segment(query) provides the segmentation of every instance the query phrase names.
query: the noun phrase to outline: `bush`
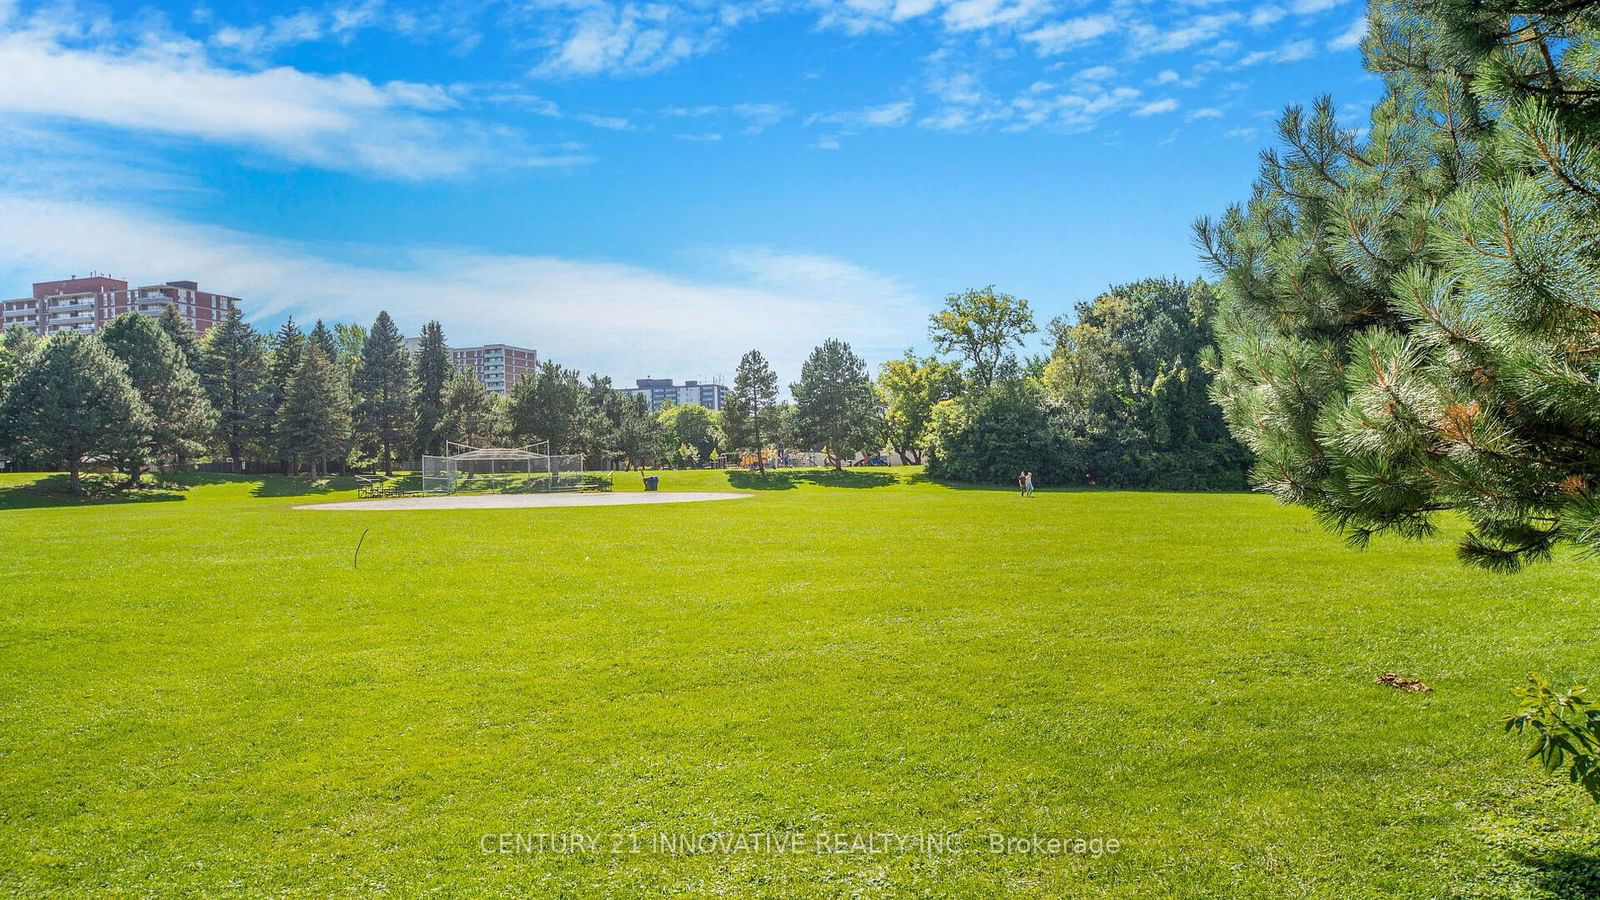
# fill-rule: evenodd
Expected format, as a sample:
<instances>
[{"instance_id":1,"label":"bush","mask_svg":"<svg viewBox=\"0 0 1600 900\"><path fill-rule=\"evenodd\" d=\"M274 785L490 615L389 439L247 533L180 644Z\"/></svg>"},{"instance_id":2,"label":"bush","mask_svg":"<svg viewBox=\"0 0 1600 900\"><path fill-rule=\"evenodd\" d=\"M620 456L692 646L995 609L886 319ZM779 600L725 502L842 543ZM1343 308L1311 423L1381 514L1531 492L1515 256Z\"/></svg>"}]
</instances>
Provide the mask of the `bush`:
<instances>
[{"instance_id":1,"label":"bush","mask_svg":"<svg viewBox=\"0 0 1600 900\"><path fill-rule=\"evenodd\" d=\"M1231 440L1189 444L1170 449L1158 448L1133 428L1106 428L1080 408L1054 401L1031 379L1003 383L987 393L946 401L935 406L930 444L929 473L936 478L983 483L1011 483L1022 470L1032 471L1040 484L1143 489L1229 491L1247 489L1248 453Z\"/></svg>"}]
</instances>

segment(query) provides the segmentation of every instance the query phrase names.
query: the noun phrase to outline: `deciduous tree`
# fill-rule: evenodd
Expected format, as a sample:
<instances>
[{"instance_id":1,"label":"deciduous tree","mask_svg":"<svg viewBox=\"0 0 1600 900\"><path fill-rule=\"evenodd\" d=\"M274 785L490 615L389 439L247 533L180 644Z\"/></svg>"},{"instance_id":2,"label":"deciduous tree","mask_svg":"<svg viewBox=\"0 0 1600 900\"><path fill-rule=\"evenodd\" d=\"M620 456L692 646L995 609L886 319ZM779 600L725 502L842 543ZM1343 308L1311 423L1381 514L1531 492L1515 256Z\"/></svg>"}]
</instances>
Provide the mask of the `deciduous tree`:
<instances>
[{"instance_id":1,"label":"deciduous tree","mask_svg":"<svg viewBox=\"0 0 1600 900\"><path fill-rule=\"evenodd\" d=\"M903 357L885 362L881 366L876 386L884 409L884 432L887 443L902 459L921 465L930 433L935 405L959 393L960 374L958 365L941 361L932 356L919 358L908 348Z\"/></svg>"},{"instance_id":2,"label":"deciduous tree","mask_svg":"<svg viewBox=\"0 0 1600 900\"><path fill-rule=\"evenodd\" d=\"M996 293L992 285L981 289L947 295L944 309L930 317L930 337L938 352L958 355L967 365L967 374L975 391L986 391L1008 364L1016 366L1013 348L1021 347L1026 336L1037 331L1028 301L1005 293Z\"/></svg>"}]
</instances>

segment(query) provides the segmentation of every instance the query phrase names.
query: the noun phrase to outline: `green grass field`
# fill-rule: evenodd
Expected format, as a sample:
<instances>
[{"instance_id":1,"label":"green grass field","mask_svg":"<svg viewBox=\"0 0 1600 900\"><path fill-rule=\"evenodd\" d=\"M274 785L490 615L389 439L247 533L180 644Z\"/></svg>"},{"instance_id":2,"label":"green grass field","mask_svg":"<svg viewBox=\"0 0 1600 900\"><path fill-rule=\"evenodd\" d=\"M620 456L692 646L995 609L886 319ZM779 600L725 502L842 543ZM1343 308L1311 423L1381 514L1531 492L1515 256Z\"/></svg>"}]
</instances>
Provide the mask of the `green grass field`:
<instances>
[{"instance_id":1,"label":"green grass field","mask_svg":"<svg viewBox=\"0 0 1600 900\"><path fill-rule=\"evenodd\" d=\"M354 498L353 484L195 476L177 499L67 506L25 488L36 476L0 477L0 893L251 894L808 895L1585 896L1600 890L1600 813L1580 791L1534 772L1498 725L1528 669L1565 683L1600 674L1600 566L1567 558L1508 578L1460 568L1447 538L1350 551L1298 511L1259 496L1044 491L1028 502L1009 491L947 488L904 469L757 478L718 472L664 473L665 490L756 489L742 502L584 509L311 513L293 504ZM991 851L989 836L1116 839L1118 853ZM657 836L788 835L801 846L683 852ZM871 845L817 853L819 835L953 835L948 846ZM1388 670L1425 680L1435 691L1410 695L1373 682ZM572 852L538 834L591 835L599 845Z\"/></svg>"}]
</instances>

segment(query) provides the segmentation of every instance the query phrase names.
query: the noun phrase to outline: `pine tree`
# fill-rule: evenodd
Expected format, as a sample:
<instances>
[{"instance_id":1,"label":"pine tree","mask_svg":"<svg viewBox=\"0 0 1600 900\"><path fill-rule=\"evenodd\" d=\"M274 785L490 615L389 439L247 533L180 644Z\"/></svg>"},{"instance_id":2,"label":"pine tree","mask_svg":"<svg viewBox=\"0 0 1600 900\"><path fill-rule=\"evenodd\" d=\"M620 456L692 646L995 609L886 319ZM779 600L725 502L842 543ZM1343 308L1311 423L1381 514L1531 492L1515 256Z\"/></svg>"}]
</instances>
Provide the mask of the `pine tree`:
<instances>
[{"instance_id":1,"label":"pine tree","mask_svg":"<svg viewBox=\"0 0 1600 900\"><path fill-rule=\"evenodd\" d=\"M474 374L463 369L456 369L445 383L441 418L437 427L441 443L447 440L473 447L486 447L498 445L505 439L508 428L503 398L490 394Z\"/></svg>"},{"instance_id":2,"label":"pine tree","mask_svg":"<svg viewBox=\"0 0 1600 900\"><path fill-rule=\"evenodd\" d=\"M143 442L128 447L120 460L131 484L139 482L143 465L169 455L181 459L203 452L216 424L216 416L195 372L189 367L182 352L157 321L137 313L125 313L112 320L99 334L99 339L124 365L129 379L150 411L151 425Z\"/></svg>"},{"instance_id":3,"label":"pine tree","mask_svg":"<svg viewBox=\"0 0 1600 900\"><path fill-rule=\"evenodd\" d=\"M233 461L236 472L244 472L244 456L249 449L267 443L275 410L272 404L268 362L264 341L235 309L219 324L209 331L201 346L200 369L201 381L217 414L217 438Z\"/></svg>"},{"instance_id":4,"label":"pine tree","mask_svg":"<svg viewBox=\"0 0 1600 900\"><path fill-rule=\"evenodd\" d=\"M444 414L446 386L454 370L442 327L438 321L430 321L423 327L418 352L415 359L416 389L416 448L420 454L439 454L442 450L444 437L439 427Z\"/></svg>"},{"instance_id":5,"label":"pine tree","mask_svg":"<svg viewBox=\"0 0 1600 900\"><path fill-rule=\"evenodd\" d=\"M878 450L875 444L881 436L881 411L863 360L854 353L848 343L829 338L813 351L802 366L801 378L790 389L795 402L796 429L806 442L827 452L838 469L844 459L863 449Z\"/></svg>"},{"instance_id":6,"label":"pine tree","mask_svg":"<svg viewBox=\"0 0 1600 900\"><path fill-rule=\"evenodd\" d=\"M326 326L322 319L318 319L307 336L308 345L321 349L328 358L338 364L340 363L340 348L333 331Z\"/></svg>"},{"instance_id":7,"label":"pine tree","mask_svg":"<svg viewBox=\"0 0 1600 900\"><path fill-rule=\"evenodd\" d=\"M15 378L0 400L0 446L14 447L23 453L58 462L68 469L71 492L80 495L80 467L92 457L126 458L148 443L153 424L151 413L129 379L126 367L97 339L68 331L55 334L23 358Z\"/></svg>"},{"instance_id":8,"label":"pine tree","mask_svg":"<svg viewBox=\"0 0 1600 900\"><path fill-rule=\"evenodd\" d=\"M772 436L768 421L771 409L777 402L778 380L762 354L755 349L743 355L737 368L734 385L724 404L724 428L730 448L751 450L755 455L759 474L765 474L764 448Z\"/></svg>"},{"instance_id":9,"label":"pine tree","mask_svg":"<svg viewBox=\"0 0 1600 900\"><path fill-rule=\"evenodd\" d=\"M617 447L625 462L630 466L640 468L658 459L661 451L662 433L657 418L650 412L648 399L642 395L624 396L621 405L621 413L617 434Z\"/></svg>"},{"instance_id":10,"label":"pine tree","mask_svg":"<svg viewBox=\"0 0 1600 900\"><path fill-rule=\"evenodd\" d=\"M413 381L410 357L405 348L403 337L387 312L381 310L363 344L361 364L356 371L352 386L356 401L355 418L358 431L366 443L377 448L385 474L393 475L394 450L409 447L414 439Z\"/></svg>"},{"instance_id":11,"label":"pine tree","mask_svg":"<svg viewBox=\"0 0 1600 900\"><path fill-rule=\"evenodd\" d=\"M313 345L306 348L301 364L291 378L284 404L279 414L280 436L294 459L310 460L313 476L329 473L329 459L342 459L349 450L352 431L349 394L338 366L321 348Z\"/></svg>"},{"instance_id":12,"label":"pine tree","mask_svg":"<svg viewBox=\"0 0 1600 900\"><path fill-rule=\"evenodd\" d=\"M186 366L192 370L198 372L200 349L200 340L195 330L188 320L180 314L176 305L167 305L158 320L161 328L178 348L183 355Z\"/></svg>"},{"instance_id":13,"label":"pine tree","mask_svg":"<svg viewBox=\"0 0 1600 900\"><path fill-rule=\"evenodd\" d=\"M272 443L283 465L285 474L289 474L293 457L288 439L282 432L282 411L287 401L289 385L302 363L306 348L306 338L290 315L271 339L269 370L269 400L274 417L272 432Z\"/></svg>"},{"instance_id":14,"label":"pine tree","mask_svg":"<svg viewBox=\"0 0 1600 900\"><path fill-rule=\"evenodd\" d=\"M524 375L513 385L510 397L511 427L516 440L529 444L548 441L551 453L570 452L579 443L584 389L577 370L565 368L551 360L541 364L537 372Z\"/></svg>"},{"instance_id":15,"label":"pine tree","mask_svg":"<svg viewBox=\"0 0 1600 900\"><path fill-rule=\"evenodd\" d=\"M1222 279L1220 374L1213 389L1233 431L1257 456L1253 479L1285 500L1305 505L1359 546L1376 534L1431 535L1438 512L1454 509L1473 524L1458 550L1463 561L1506 571L1546 557L1562 541L1600 552L1600 279L1600 247L1593 224L1600 215L1600 117L1592 99L1600 87L1594 64L1600 15L1591 4L1436 1L1374 4L1364 49L1368 68L1385 78L1386 92L1363 138L1338 127L1332 101L1320 99L1309 114L1291 107L1278 124L1284 152L1266 152L1251 201L1197 225L1197 242Z\"/></svg>"}]
</instances>

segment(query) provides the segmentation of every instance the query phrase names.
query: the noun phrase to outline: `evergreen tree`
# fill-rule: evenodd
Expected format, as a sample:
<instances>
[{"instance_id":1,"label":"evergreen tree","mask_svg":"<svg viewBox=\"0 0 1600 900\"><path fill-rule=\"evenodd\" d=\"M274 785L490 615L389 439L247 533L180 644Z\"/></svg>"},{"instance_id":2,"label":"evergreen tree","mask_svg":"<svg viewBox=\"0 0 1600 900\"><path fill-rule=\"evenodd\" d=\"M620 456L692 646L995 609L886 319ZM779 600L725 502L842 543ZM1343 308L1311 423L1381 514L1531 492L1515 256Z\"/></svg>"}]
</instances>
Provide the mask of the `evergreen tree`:
<instances>
[{"instance_id":1,"label":"evergreen tree","mask_svg":"<svg viewBox=\"0 0 1600 900\"><path fill-rule=\"evenodd\" d=\"M52 336L23 358L10 386L0 398L0 446L15 447L19 452L57 462L68 469L71 493L79 495L81 466L89 459L101 456L122 460L147 444L153 424L151 413L128 378L126 366L97 339L66 330Z\"/></svg>"},{"instance_id":2,"label":"evergreen tree","mask_svg":"<svg viewBox=\"0 0 1600 900\"><path fill-rule=\"evenodd\" d=\"M579 443L584 395L584 389L577 370L565 368L552 361L541 363L538 372L524 375L513 385L510 397L510 412L512 429L517 441L527 444L549 441L550 452L554 454L569 452Z\"/></svg>"},{"instance_id":3,"label":"evergreen tree","mask_svg":"<svg viewBox=\"0 0 1600 900\"><path fill-rule=\"evenodd\" d=\"M610 377L591 374L584 388L583 402L579 415L577 448L596 465L613 460L618 455L619 430L623 414L622 395L612 388Z\"/></svg>"},{"instance_id":4,"label":"evergreen tree","mask_svg":"<svg viewBox=\"0 0 1600 900\"><path fill-rule=\"evenodd\" d=\"M290 315L271 339L269 370L270 403L274 414L272 442L287 475L290 471L293 456L288 439L282 432L282 411L287 401L289 385L295 373L300 367L304 357L306 346L306 337Z\"/></svg>"},{"instance_id":5,"label":"evergreen tree","mask_svg":"<svg viewBox=\"0 0 1600 900\"><path fill-rule=\"evenodd\" d=\"M189 367L182 352L157 321L137 313L125 313L112 320L99 334L99 339L124 365L128 378L150 411L151 423L142 442L126 447L120 461L131 483L139 482L143 465L169 455L183 459L203 452L216 424L216 416L195 372Z\"/></svg>"},{"instance_id":6,"label":"evergreen tree","mask_svg":"<svg viewBox=\"0 0 1600 900\"><path fill-rule=\"evenodd\" d=\"M825 450L839 469L844 459L863 449L878 450L874 444L881 436L881 411L863 360L855 354L848 343L829 338L813 351L802 366L801 379L790 387L795 403L796 426L800 437L812 446Z\"/></svg>"},{"instance_id":7,"label":"evergreen tree","mask_svg":"<svg viewBox=\"0 0 1600 900\"><path fill-rule=\"evenodd\" d=\"M367 444L378 448L385 474L393 475L394 450L409 447L414 439L413 381L410 356L405 349L403 337L386 311L381 311L364 342L361 361L352 386L356 401L356 421L359 432Z\"/></svg>"},{"instance_id":8,"label":"evergreen tree","mask_svg":"<svg viewBox=\"0 0 1600 900\"><path fill-rule=\"evenodd\" d=\"M1338 128L1332 102L1320 99L1309 114L1292 106L1278 124L1284 152L1266 152L1251 201L1197 224L1197 242L1222 279L1220 374L1213 389L1235 434L1258 455L1253 480L1285 500L1310 506L1324 523L1360 545L1377 533L1431 534L1438 513L1454 509L1473 524L1458 551L1467 562L1504 571L1547 556L1563 541L1600 551L1600 359L1595 310L1600 308L1600 249L1594 224L1600 211L1600 120L1595 60L1600 14L1592 4L1436 1L1374 4L1364 49L1367 64L1387 85L1364 138Z\"/></svg>"},{"instance_id":9,"label":"evergreen tree","mask_svg":"<svg viewBox=\"0 0 1600 900\"><path fill-rule=\"evenodd\" d=\"M463 369L456 369L449 377L444 386L442 412L437 428L441 444L447 440L475 447L497 446L505 440L508 427L506 419L504 398L490 394L475 375Z\"/></svg>"},{"instance_id":10,"label":"evergreen tree","mask_svg":"<svg viewBox=\"0 0 1600 900\"><path fill-rule=\"evenodd\" d=\"M416 387L416 440L418 453L437 455L442 452L445 435L441 433L440 423L444 415L446 387L454 370L442 327L438 321L431 321L423 328L418 352L415 359Z\"/></svg>"},{"instance_id":11,"label":"evergreen tree","mask_svg":"<svg viewBox=\"0 0 1600 900\"><path fill-rule=\"evenodd\" d=\"M921 464L924 450L929 440L935 405L959 394L959 365L939 361L934 357L918 358L909 348L902 358L888 361L881 365L877 385L878 394L884 409L886 443L899 455L915 464Z\"/></svg>"},{"instance_id":12,"label":"evergreen tree","mask_svg":"<svg viewBox=\"0 0 1600 900\"><path fill-rule=\"evenodd\" d=\"M930 335L937 352L957 354L968 365L967 373L975 391L985 391L1007 370L1018 366L1011 348L1022 346L1025 337L1037 331L1028 301L1004 293L996 294L992 285L980 290L970 290L946 296L944 309L930 317Z\"/></svg>"},{"instance_id":13,"label":"evergreen tree","mask_svg":"<svg viewBox=\"0 0 1600 900\"><path fill-rule=\"evenodd\" d=\"M313 345L306 348L300 365L291 378L284 404L279 413L279 434L293 460L310 460L313 476L329 473L329 459L342 459L349 451L352 429L348 389L337 365L320 347Z\"/></svg>"},{"instance_id":14,"label":"evergreen tree","mask_svg":"<svg viewBox=\"0 0 1600 900\"><path fill-rule=\"evenodd\" d=\"M623 396L617 434L617 448L627 465L640 468L657 460L661 452L662 432L656 417L650 412L648 399L643 396Z\"/></svg>"},{"instance_id":15,"label":"evergreen tree","mask_svg":"<svg viewBox=\"0 0 1600 900\"><path fill-rule=\"evenodd\" d=\"M778 395L778 379L759 350L752 350L743 355L737 368L733 389L727 396L724 406L724 428L730 448L751 450L756 456L758 472L765 474L764 448L772 436L767 419Z\"/></svg>"},{"instance_id":16,"label":"evergreen tree","mask_svg":"<svg viewBox=\"0 0 1600 900\"><path fill-rule=\"evenodd\" d=\"M233 461L236 472L244 472L244 455L252 448L267 444L275 411L272 404L268 360L264 342L236 308L230 311L224 320L209 331L202 343L199 370L202 384L217 415L217 438Z\"/></svg>"},{"instance_id":17,"label":"evergreen tree","mask_svg":"<svg viewBox=\"0 0 1600 900\"><path fill-rule=\"evenodd\" d=\"M200 349L200 339L189 321L180 314L176 305L167 305L158 320L161 328L182 354L186 365L190 370L198 372Z\"/></svg>"},{"instance_id":18,"label":"evergreen tree","mask_svg":"<svg viewBox=\"0 0 1600 900\"><path fill-rule=\"evenodd\" d=\"M308 345L321 349L328 358L337 364L341 363L340 348L332 330L328 328L322 320L318 319L315 323L313 328L307 336ZM349 373L341 364L340 369Z\"/></svg>"}]
</instances>

